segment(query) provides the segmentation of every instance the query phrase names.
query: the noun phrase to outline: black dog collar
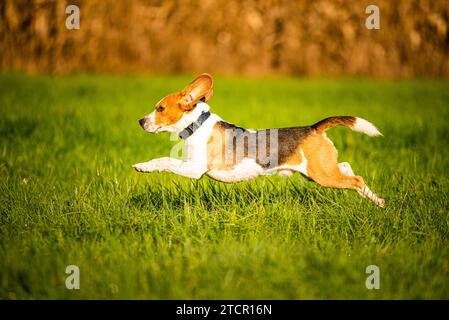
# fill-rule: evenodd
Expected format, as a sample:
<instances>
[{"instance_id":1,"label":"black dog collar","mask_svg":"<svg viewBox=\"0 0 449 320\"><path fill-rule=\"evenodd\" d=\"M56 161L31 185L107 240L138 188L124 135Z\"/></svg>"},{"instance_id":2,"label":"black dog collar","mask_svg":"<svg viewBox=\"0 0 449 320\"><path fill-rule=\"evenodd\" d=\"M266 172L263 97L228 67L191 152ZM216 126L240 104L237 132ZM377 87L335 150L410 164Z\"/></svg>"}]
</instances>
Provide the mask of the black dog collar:
<instances>
[{"instance_id":1,"label":"black dog collar","mask_svg":"<svg viewBox=\"0 0 449 320\"><path fill-rule=\"evenodd\" d=\"M178 136L185 140L191 136L197 129L199 129L202 124L209 118L211 114L209 111L205 112L203 111L196 121L193 122L179 133Z\"/></svg>"}]
</instances>

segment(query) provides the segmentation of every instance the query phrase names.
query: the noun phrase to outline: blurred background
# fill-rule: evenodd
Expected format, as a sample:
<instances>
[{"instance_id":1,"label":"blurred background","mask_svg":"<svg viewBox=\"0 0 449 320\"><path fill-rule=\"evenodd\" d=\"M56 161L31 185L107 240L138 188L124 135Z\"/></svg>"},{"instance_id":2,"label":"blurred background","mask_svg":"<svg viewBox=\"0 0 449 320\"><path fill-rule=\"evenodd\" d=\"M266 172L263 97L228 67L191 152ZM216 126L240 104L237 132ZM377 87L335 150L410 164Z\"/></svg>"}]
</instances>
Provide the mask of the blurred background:
<instances>
[{"instance_id":1,"label":"blurred background","mask_svg":"<svg viewBox=\"0 0 449 320\"><path fill-rule=\"evenodd\" d=\"M33 73L67 74L76 72L165 74L206 72L224 74L264 75L271 74L326 76L364 76L380 78L447 78L449 74L449 4L447 0L408 0L390 1L384 0L320 1L292 1L270 0L264 1L206 0L198 1L176 0L159 1L69 0L0 0L0 66L2 71L23 71ZM369 30L365 28L366 8L371 3L380 7L381 30ZM80 7L80 30L67 30L65 26L66 16L65 9L70 3Z\"/></svg>"}]
</instances>

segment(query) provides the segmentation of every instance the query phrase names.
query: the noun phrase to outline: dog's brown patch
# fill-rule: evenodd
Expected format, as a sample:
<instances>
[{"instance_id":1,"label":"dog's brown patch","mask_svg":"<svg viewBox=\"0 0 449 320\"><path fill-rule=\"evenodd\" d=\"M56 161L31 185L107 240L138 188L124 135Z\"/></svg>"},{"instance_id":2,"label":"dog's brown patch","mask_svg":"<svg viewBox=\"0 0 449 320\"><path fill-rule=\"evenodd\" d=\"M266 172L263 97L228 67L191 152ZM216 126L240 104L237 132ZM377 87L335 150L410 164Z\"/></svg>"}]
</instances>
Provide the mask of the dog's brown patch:
<instances>
[{"instance_id":1,"label":"dog's brown patch","mask_svg":"<svg viewBox=\"0 0 449 320\"><path fill-rule=\"evenodd\" d=\"M165 97L156 104L155 123L158 126L166 126L174 124L182 118L184 111L181 107L179 101L181 97L181 93L172 93Z\"/></svg>"}]
</instances>

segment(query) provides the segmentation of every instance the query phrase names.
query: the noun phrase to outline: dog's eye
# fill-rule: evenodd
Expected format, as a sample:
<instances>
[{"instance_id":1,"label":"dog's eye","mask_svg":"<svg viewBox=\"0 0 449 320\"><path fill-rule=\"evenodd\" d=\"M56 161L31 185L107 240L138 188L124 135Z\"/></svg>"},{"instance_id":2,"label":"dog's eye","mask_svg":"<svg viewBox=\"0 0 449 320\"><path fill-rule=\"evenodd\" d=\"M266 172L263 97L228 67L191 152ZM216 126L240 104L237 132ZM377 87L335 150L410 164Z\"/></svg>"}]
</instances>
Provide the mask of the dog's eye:
<instances>
[{"instance_id":1,"label":"dog's eye","mask_svg":"<svg viewBox=\"0 0 449 320\"><path fill-rule=\"evenodd\" d=\"M165 108L162 106L158 106L156 110L158 111L156 112L160 112L164 111Z\"/></svg>"}]
</instances>

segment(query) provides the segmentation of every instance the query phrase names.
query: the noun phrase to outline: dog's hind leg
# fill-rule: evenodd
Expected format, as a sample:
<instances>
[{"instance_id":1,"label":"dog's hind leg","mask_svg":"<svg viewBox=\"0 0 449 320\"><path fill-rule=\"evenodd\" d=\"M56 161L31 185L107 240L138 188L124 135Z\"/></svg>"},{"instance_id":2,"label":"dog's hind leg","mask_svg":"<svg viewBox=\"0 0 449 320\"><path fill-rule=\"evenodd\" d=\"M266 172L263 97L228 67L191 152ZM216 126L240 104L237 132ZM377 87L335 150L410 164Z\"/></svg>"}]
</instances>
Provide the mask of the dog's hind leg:
<instances>
[{"instance_id":1,"label":"dog's hind leg","mask_svg":"<svg viewBox=\"0 0 449 320\"><path fill-rule=\"evenodd\" d=\"M385 208L385 200L382 198L381 198L370 190L368 186L366 184L361 188L357 188L356 190L362 197L367 198L374 202L377 205L382 208Z\"/></svg>"},{"instance_id":2,"label":"dog's hind leg","mask_svg":"<svg viewBox=\"0 0 449 320\"><path fill-rule=\"evenodd\" d=\"M385 202L383 198L381 198L371 191L365 183L363 187L358 187L355 189L362 197L367 198L374 202L377 205L382 208L386 207L385 206ZM349 163L347 162L343 162L338 164L338 169L339 167L340 172L348 176L355 176L355 175Z\"/></svg>"},{"instance_id":3,"label":"dog's hind leg","mask_svg":"<svg viewBox=\"0 0 449 320\"><path fill-rule=\"evenodd\" d=\"M331 141L322 135L313 135L308 138L303 145L304 154L307 160L307 175L317 183L325 187L335 188L350 189L356 190L360 195L369 199L380 207L384 207L384 199L380 198L369 189L361 176L357 176L353 173L352 169L348 163L338 163L338 153Z\"/></svg>"}]
</instances>

